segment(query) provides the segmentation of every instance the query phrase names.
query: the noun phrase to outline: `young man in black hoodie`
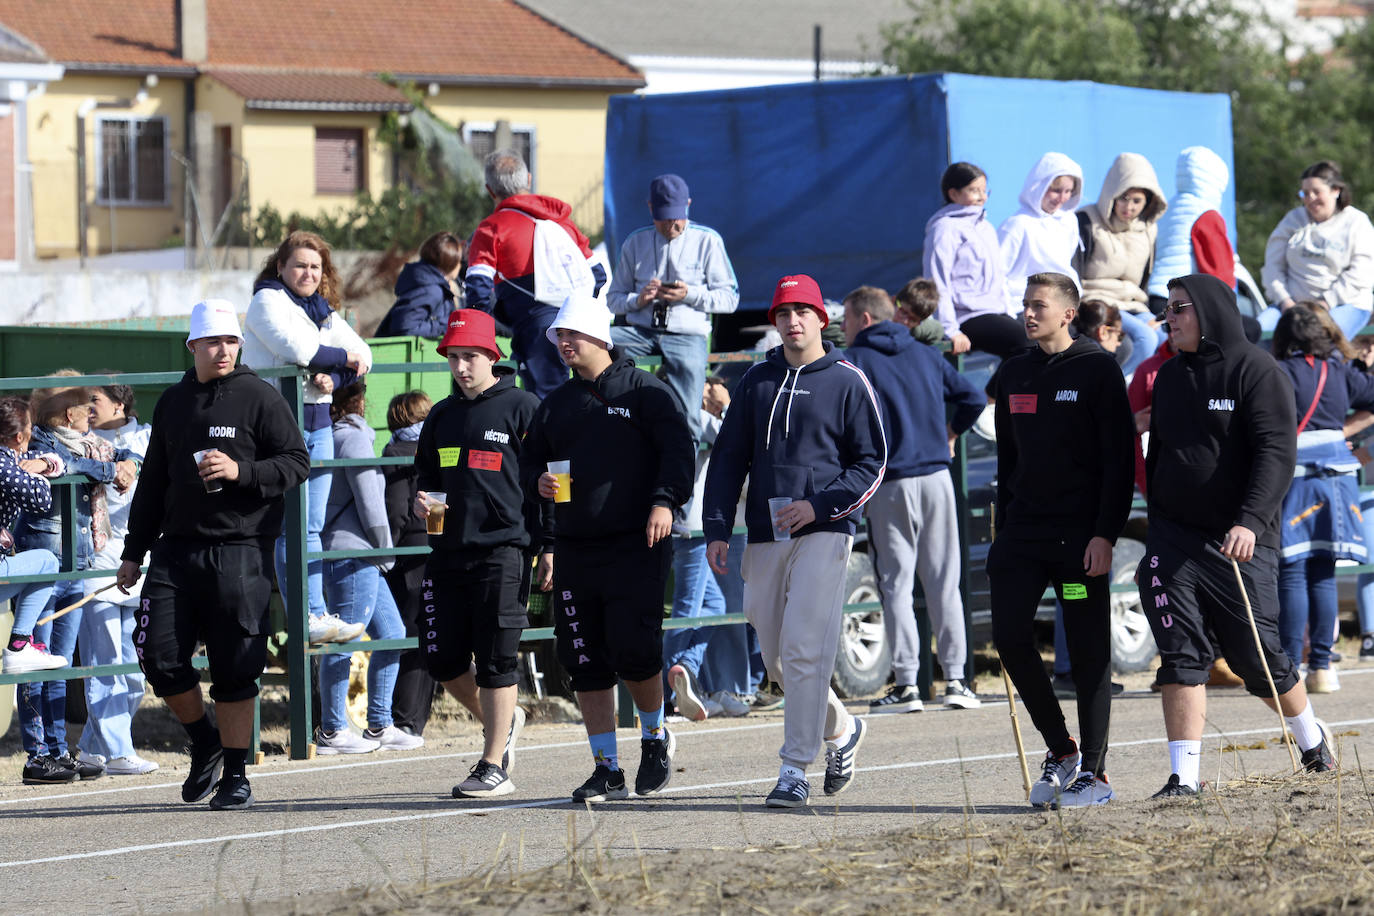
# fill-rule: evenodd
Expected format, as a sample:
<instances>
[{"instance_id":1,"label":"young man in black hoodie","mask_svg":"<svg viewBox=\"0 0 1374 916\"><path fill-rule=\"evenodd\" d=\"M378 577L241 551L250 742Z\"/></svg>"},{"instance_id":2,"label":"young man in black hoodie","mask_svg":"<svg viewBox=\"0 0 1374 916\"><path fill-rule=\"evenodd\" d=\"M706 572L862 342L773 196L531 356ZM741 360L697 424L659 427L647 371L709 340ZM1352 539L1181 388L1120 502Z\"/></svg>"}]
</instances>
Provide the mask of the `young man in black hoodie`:
<instances>
[{"instance_id":1,"label":"young man in black hoodie","mask_svg":"<svg viewBox=\"0 0 1374 916\"><path fill-rule=\"evenodd\" d=\"M1296 411L1292 386L1271 356L1246 340L1232 289L1209 274L1170 279L1166 312L1176 357L1161 366L1153 389L1147 469L1149 529L1145 556L1137 572L1137 586L1161 655L1159 676L1172 773L1155 798L1195 796L1199 789L1200 746L1205 716L1205 684L1218 649L1252 694L1275 706L1264 667L1267 663L1282 710L1308 771L1321 772L1335 768L1325 725L1316 719L1295 665L1283 651L1279 634L1277 586L1280 514L1296 461ZM1247 596L1264 651L1261 660L1245 605Z\"/></svg>"},{"instance_id":2,"label":"young man in black hoodie","mask_svg":"<svg viewBox=\"0 0 1374 916\"><path fill-rule=\"evenodd\" d=\"M542 538L521 484L519 462L539 398L515 386L513 370L494 365L503 356L495 340L494 319L483 311L466 309L453 312L437 352L446 357L459 392L435 404L420 431L415 460L418 490L414 510L418 518L430 512L429 490L446 494L443 533L430 536L431 551L421 588L420 649L427 669L460 703L470 697L462 682L476 658L475 678L484 733L483 755L453 792L454 797L506 796L515 790L508 776L514 739L525 719L517 704L519 642L527 622L526 608L531 572L529 549L541 547ZM550 587L552 556L542 557L538 576L543 591Z\"/></svg>"},{"instance_id":3,"label":"young man in black hoodie","mask_svg":"<svg viewBox=\"0 0 1374 916\"><path fill-rule=\"evenodd\" d=\"M141 561L151 547L152 555L137 617L134 642L140 665L156 695L162 697L192 738L190 771L181 789L184 802L196 802L215 791L209 807L220 810L248 808L255 801L245 771L252 730L254 700L266 661L273 545L282 525L285 491L306 481L310 460L299 428L279 392L246 368L234 368L243 337L231 302L212 300L194 306L187 346L193 352L194 368L160 397L154 411L150 442L133 502L117 581L124 594L139 580ZM199 640L205 642L219 731L210 723L202 700L199 675L190 662Z\"/></svg>"},{"instance_id":4,"label":"young man in black hoodie","mask_svg":"<svg viewBox=\"0 0 1374 916\"><path fill-rule=\"evenodd\" d=\"M639 796L661 791L669 782L675 740L664 724L662 668L662 627L666 581L672 558L670 536L673 515L691 495L695 468L693 441L678 401L666 385L612 349L609 311L592 297L574 295L565 302L546 334L574 376L549 394L537 409L520 463L527 489L554 501L554 608L557 651L579 700L595 763L593 775L571 795L575 803L627 798L628 790L617 756L613 687L622 678L632 695L642 727L641 760L634 787ZM555 474L546 470L548 461L569 461L570 487L564 492Z\"/></svg>"},{"instance_id":5,"label":"young man in black hoodie","mask_svg":"<svg viewBox=\"0 0 1374 916\"><path fill-rule=\"evenodd\" d=\"M1087 338L1072 339L1069 329L1079 301L1074 280L1054 272L1029 276L1024 300L1026 333L1036 346L1004 361L999 374L995 406L998 450L997 535L987 557L994 639L999 655L1048 748L1040 780L1031 788L1030 803L1036 806L1103 805L1115 796L1105 774L1110 707L1110 633L1109 576L1113 545L1128 516L1132 493L1134 427L1121 371L1110 354ZM1077 696L1082 751L1070 736L1035 641L1032 621L1046 585L1052 583L1064 608L1064 620Z\"/></svg>"}]
</instances>

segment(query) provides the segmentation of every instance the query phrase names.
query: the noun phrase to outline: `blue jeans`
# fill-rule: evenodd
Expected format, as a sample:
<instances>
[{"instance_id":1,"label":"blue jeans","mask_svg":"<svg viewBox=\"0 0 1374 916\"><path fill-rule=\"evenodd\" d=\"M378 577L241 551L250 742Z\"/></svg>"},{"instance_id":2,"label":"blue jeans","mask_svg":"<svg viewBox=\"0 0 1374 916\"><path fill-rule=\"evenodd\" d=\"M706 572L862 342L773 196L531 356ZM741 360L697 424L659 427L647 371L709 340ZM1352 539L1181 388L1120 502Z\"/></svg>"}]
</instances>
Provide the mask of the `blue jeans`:
<instances>
[{"instance_id":1,"label":"blue jeans","mask_svg":"<svg viewBox=\"0 0 1374 916\"><path fill-rule=\"evenodd\" d=\"M667 384L677 397L685 413L694 442L699 442L702 434L700 412L705 383L708 348L706 337L694 334L676 333L635 326L614 326L611 330L613 342L622 353L631 357L661 355Z\"/></svg>"},{"instance_id":2,"label":"blue jeans","mask_svg":"<svg viewBox=\"0 0 1374 916\"><path fill-rule=\"evenodd\" d=\"M718 615L725 612L724 599L706 561L706 542L704 537L682 538L677 536L673 541L673 560L674 590L671 617L675 619ZM702 664L715 627L694 627L663 631L664 672L674 665L682 665L698 676L703 689L709 693L719 689L704 679Z\"/></svg>"},{"instance_id":3,"label":"blue jeans","mask_svg":"<svg viewBox=\"0 0 1374 916\"><path fill-rule=\"evenodd\" d=\"M751 677L750 650L750 628L747 623L710 627L712 634L702 663L701 674L702 682L714 684L714 689L747 696L755 692L763 676L761 657L756 679ZM747 542L746 534L734 534L730 539L728 573L724 576L712 572L724 605L723 613L743 613L743 599L744 583L740 570L743 555Z\"/></svg>"},{"instance_id":4,"label":"blue jeans","mask_svg":"<svg viewBox=\"0 0 1374 916\"><path fill-rule=\"evenodd\" d=\"M145 692L145 679L141 673L89 677L85 683L89 718L78 742L78 748L86 753L110 758L134 755L131 733L132 721ZM137 661L133 643L136 605L122 605L96 600L85 608L80 635L84 663L88 665L124 664Z\"/></svg>"},{"instance_id":5,"label":"blue jeans","mask_svg":"<svg viewBox=\"0 0 1374 916\"><path fill-rule=\"evenodd\" d=\"M321 534L323 530L333 474L330 468L311 470L307 483L306 552L318 552L322 550ZM307 563L308 610L309 616L319 616L325 613L326 608L323 590L322 561L314 560ZM331 426L305 433L305 439L311 461L334 458L334 442ZM286 544L284 528L283 535L276 540L274 562L279 591L286 595Z\"/></svg>"},{"instance_id":6,"label":"blue jeans","mask_svg":"<svg viewBox=\"0 0 1374 916\"><path fill-rule=\"evenodd\" d=\"M29 756L49 755L58 757L67 752L66 733L66 697L67 683L64 679L22 684L19 691L19 710L22 744ZM83 608L68 613L54 621L34 627L34 640L46 644L51 652L71 660L84 612ZM67 606L84 596L81 581L64 581L56 583L46 610Z\"/></svg>"},{"instance_id":7,"label":"blue jeans","mask_svg":"<svg viewBox=\"0 0 1374 916\"><path fill-rule=\"evenodd\" d=\"M0 583L0 603L15 597L14 622L11 630L18 635L27 636L32 634L36 621L50 604L54 589L54 582L5 585ZM34 575L56 575L59 568L57 557L51 552L43 549L34 549L21 552L13 556L0 555L0 581L9 576Z\"/></svg>"},{"instance_id":8,"label":"blue jeans","mask_svg":"<svg viewBox=\"0 0 1374 916\"><path fill-rule=\"evenodd\" d=\"M331 611L348 623L366 623L368 635L374 639L397 639L405 637L405 628L394 600L377 567L362 558L325 561L324 573ZM320 656L321 729L332 733L347 727L346 710L351 654L328 653ZM379 730L392 724L391 705L399 666L400 650L371 651L368 669L368 700L367 719L369 728Z\"/></svg>"},{"instance_id":9,"label":"blue jeans","mask_svg":"<svg viewBox=\"0 0 1374 916\"><path fill-rule=\"evenodd\" d=\"M1357 578L1357 601L1358 615L1361 634L1374 634L1374 574L1362 573ZM1363 521L1363 534L1366 545L1374 544L1374 515L1374 492L1361 492L1361 510Z\"/></svg>"},{"instance_id":10,"label":"blue jeans","mask_svg":"<svg viewBox=\"0 0 1374 916\"><path fill-rule=\"evenodd\" d=\"M1134 371L1137 366L1155 352L1161 343L1162 336L1156 328L1150 327L1148 321L1149 313L1134 314L1121 309L1120 314L1123 332L1132 340L1133 349L1132 354L1122 366L1122 372L1127 375Z\"/></svg>"},{"instance_id":11,"label":"blue jeans","mask_svg":"<svg viewBox=\"0 0 1374 916\"><path fill-rule=\"evenodd\" d=\"M1368 323L1372 311L1347 304L1343 304L1330 308L1330 315L1348 339L1352 340ZM1262 330L1273 332L1282 313L1278 307L1270 305L1257 316Z\"/></svg>"},{"instance_id":12,"label":"blue jeans","mask_svg":"<svg viewBox=\"0 0 1374 916\"><path fill-rule=\"evenodd\" d=\"M1280 566L1278 585L1280 606L1279 629L1285 651L1296 667L1302 660L1305 637L1309 643L1308 670L1329 668L1338 610L1334 558L1327 556L1315 555L1291 562L1285 562Z\"/></svg>"}]
</instances>

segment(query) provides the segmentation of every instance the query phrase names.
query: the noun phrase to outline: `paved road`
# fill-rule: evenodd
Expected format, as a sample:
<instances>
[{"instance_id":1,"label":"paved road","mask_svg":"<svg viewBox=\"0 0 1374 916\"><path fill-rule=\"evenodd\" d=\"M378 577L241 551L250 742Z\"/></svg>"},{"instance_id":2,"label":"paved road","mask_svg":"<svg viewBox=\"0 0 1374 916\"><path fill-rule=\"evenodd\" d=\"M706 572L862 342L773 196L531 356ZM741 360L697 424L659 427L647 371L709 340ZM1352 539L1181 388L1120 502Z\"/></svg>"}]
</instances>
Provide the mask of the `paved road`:
<instances>
[{"instance_id":1,"label":"paved road","mask_svg":"<svg viewBox=\"0 0 1374 916\"><path fill-rule=\"evenodd\" d=\"M614 855L659 854L690 847L736 849L746 845L819 840L962 818L965 791L984 819L1027 817L1004 701L991 700L980 710L873 717L853 788L832 802L820 794L820 765L815 766L813 807L796 812L766 811L760 803L776 776L781 713L680 726L673 786L661 797L606 804L591 813L568 804L567 793L591 771L580 726L548 726L528 728L514 768L517 795L488 802L452 800L449 789L476 760L474 738L438 744L413 754L271 763L250 771L259 804L245 813L215 813L179 802L180 773L168 768L146 777L108 778L73 788L0 787L0 815L6 840L0 874L10 888L0 911L85 913L178 911L250 899L272 899L369 884L433 881L486 869L499 856L504 868L532 868L566 860L570 823L582 840L595 828L599 844ZM1168 774L1158 697L1137 691L1115 701L1110 771L1122 805L1137 806L1163 783ZM1248 745L1277 733L1277 718L1256 700L1235 689L1212 693L1211 723L1227 735L1206 740L1203 774L1208 779L1287 771L1289 758L1281 746L1217 753L1229 741ZM1343 672L1344 691L1318 699L1318 712L1340 732L1369 732L1374 668ZM1366 736L1343 737L1345 764L1354 767L1353 745L1360 744L1360 759L1374 761L1374 746ZM1034 766L1043 749L1022 708L1021 720ZM634 733L621 731L630 769L639 760ZM1110 817L1111 806L1085 814Z\"/></svg>"}]
</instances>

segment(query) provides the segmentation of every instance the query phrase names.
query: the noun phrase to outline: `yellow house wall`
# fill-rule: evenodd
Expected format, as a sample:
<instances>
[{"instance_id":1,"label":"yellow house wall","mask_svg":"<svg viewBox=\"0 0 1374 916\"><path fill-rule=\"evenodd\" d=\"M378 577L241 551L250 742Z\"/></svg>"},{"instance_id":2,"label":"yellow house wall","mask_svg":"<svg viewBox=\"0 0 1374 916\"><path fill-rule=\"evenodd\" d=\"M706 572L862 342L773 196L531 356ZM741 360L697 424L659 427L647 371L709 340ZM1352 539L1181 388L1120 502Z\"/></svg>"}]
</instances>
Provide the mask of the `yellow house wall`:
<instances>
[{"instance_id":1,"label":"yellow house wall","mask_svg":"<svg viewBox=\"0 0 1374 916\"><path fill-rule=\"evenodd\" d=\"M29 105L29 151L32 169L36 253L41 257L68 257L78 252L77 109L88 98L104 101L131 99L142 86L141 76L97 76L76 74L51 85ZM147 100L130 108L92 111L86 118L87 187L89 210L88 246L92 254L120 250L155 248L180 230L184 171L169 155L167 171L168 190L166 203L159 205L121 206L113 209L95 205L97 189L96 120L101 114L165 117L170 151L182 152L184 143L184 81L165 77L149 90Z\"/></svg>"},{"instance_id":2,"label":"yellow house wall","mask_svg":"<svg viewBox=\"0 0 1374 916\"><path fill-rule=\"evenodd\" d=\"M532 170L535 192L561 198L572 205L578 225L589 234L600 233L603 222L602 189L606 108L609 95L606 91L545 89L490 89L445 87L428 100L429 107L442 119L461 128L464 122L484 123L507 119L515 127L529 125L535 128Z\"/></svg>"}]
</instances>

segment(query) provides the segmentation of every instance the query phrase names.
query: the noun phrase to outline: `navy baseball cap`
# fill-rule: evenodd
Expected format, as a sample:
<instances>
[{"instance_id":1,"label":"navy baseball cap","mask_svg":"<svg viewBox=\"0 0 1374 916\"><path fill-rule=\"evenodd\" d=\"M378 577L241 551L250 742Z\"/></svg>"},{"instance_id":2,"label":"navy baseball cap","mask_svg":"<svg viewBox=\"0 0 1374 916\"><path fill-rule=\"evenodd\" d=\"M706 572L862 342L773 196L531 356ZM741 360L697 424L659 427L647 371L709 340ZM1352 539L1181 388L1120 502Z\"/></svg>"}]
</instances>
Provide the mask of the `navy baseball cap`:
<instances>
[{"instance_id":1,"label":"navy baseball cap","mask_svg":"<svg viewBox=\"0 0 1374 916\"><path fill-rule=\"evenodd\" d=\"M653 220L674 220L687 218L690 195L686 182L678 175L669 173L654 178L650 184L650 205Z\"/></svg>"}]
</instances>

